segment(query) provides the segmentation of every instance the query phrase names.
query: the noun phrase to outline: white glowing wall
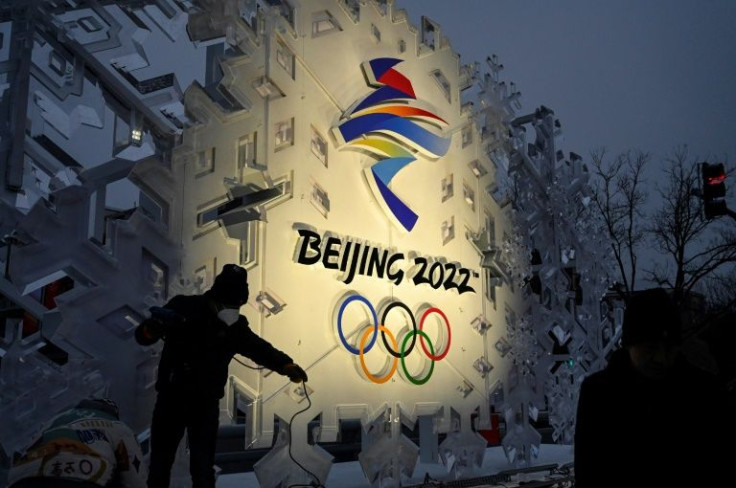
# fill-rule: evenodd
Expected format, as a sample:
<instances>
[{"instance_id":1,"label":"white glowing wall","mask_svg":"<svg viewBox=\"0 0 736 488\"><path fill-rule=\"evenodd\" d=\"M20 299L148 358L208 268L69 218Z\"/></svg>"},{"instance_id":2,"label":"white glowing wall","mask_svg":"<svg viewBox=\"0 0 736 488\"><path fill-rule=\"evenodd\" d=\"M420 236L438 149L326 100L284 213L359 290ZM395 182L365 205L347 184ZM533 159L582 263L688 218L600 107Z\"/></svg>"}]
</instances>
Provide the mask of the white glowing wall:
<instances>
[{"instance_id":1,"label":"white glowing wall","mask_svg":"<svg viewBox=\"0 0 736 488\"><path fill-rule=\"evenodd\" d=\"M471 414L479 408L482 423L489 420L489 394L505 377L508 366L494 346L504 332L504 311L514 303L508 287L499 287L493 301L487 287L491 284L480 265L482 254L471 238L482 234L501 235L507 231L503 211L485 189L492 185L494 171L467 106L461 107L460 91L473 83L436 25L419 32L390 7L368 2L359 6L359 19L354 19L343 1L294 2L294 25L275 9L258 14L266 35L258 38L240 18L228 18L226 30L245 55L233 55L220 64L225 74L219 86L246 109L227 112L198 86L186 92L187 107L199 124L184 131L184 142L172 161L181 214L171 214L171 227L181 234L183 276L203 276L205 289L225 262L243 263L250 271L251 301L243 310L255 331L307 368L312 410L296 420L294 445L301 457L313 460L315 472L322 472L319 449L305 447L307 422L321 413L320 441L335 441L340 419L359 418L366 424L385 417L413 426L419 415L433 416L440 432L456 431L466 445L485 442L472 432ZM341 148L331 132L347 109L374 89L367 85L360 64L387 56L403 60L393 68L410 79L418 99L447 122L443 131L424 125L437 134L451 139L448 153L435 160L420 155L394 178L392 188L420 217L411 233L392 223L367 184L363 171L377 160L348 146ZM403 378L400 363L392 380L378 385L367 378L356 355L349 353L339 339L335 318L343 298L351 293L363 296L378 309L392 299L403 302L415 315L430 306L440 308L448 318L451 335L448 355L434 364L433 375L420 387ZM415 255L467 268L473 293L416 284L407 275L399 285L375 276L357 276L347 285L340 271L325 269L322 262L309 266L296 262L299 229L309 229L324 239L332 235L405 255L397 266L416 273ZM253 411L251 440L257 447L271 446L275 415L287 421L304 403L284 376L251 371L236 361L231 364L232 387L258 401ZM252 211L262 213L262 220L247 224L213 222L201 225L201 215L231 199L248 183L260 188L282 185L282 195ZM371 320L363 307L354 302L345 313L346 334L352 344ZM435 313L425 327L438 353L449 341ZM254 141L255 160L238 169L238 141L245 136ZM377 375L389 356L377 345L367 356L368 369ZM388 321L400 343L409 325L401 313L392 312ZM409 372L419 377L423 364L419 343L407 360ZM326 161L319 159L312 149L314 130L326 143ZM390 464L401 440L394 434L393 446L375 466ZM318 34L320 21L337 27ZM443 198L443 181L453 183ZM363 464L367 474L377 468ZM279 305L269 311L269 301ZM289 476L282 467L279 476Z\"/></svg>"}]
</instances>

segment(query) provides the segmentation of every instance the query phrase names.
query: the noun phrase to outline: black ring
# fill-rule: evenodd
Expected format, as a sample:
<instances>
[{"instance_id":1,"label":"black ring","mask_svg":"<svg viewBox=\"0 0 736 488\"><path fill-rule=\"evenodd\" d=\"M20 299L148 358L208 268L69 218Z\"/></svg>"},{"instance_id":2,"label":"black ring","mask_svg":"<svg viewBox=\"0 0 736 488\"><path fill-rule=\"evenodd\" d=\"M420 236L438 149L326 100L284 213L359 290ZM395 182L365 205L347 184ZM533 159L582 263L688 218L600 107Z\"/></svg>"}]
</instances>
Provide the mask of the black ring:
<instances>
[{"instance_id":1,"label":"black ring","mask_svg":"<svg viewBox=\"0 0 736 488\"><path fill-rule=\"evenodd\" d=\"M386 319L388 314L393 308L398 307L403 308L411 318L414 332L411 344L407 350L402 354L393 350L389 345L385 336L385 332L381 331L381 338L386 349L393 357L400 359L411 353L416 343L417 329L416 319L410 309L403 303L398 301L394 301L387 306L384 311L381 318L381 324L386 326Z\"/></svg>"}]
</instances>

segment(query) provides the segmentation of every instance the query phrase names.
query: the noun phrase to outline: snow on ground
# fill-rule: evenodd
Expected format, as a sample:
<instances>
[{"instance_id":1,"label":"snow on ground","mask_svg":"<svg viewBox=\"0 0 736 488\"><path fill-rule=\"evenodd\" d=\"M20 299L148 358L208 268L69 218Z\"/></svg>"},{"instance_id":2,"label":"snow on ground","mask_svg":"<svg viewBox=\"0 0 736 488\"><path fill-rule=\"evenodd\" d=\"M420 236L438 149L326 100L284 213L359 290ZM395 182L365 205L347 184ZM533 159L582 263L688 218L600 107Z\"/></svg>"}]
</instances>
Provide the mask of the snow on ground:
<instances>
[{"instance_id":1,"label":"snow on ground","mask_svg":"<svg viewBox=\"0 0 736 488\"><path fill-rule=\"evenodd\" d=\"M331 470L326 483L326 488L367 488L371 486L363 474L359 464L356 460L355 462L335 463ZM562 464L572 462L573 458L573 446L546 444L541 446L539 456L531 465L540 465L554 463ZM487 448L482 467L474 476L484 476L494 474L504 470L511 469L500 446ZM216 484L217 488L259 488L254 472L241 473L224 475L219 477ZM422 482L426 473L437 480L447 477L447 471L442 464L417 464L412 478L406 485L417 484Z\"/></svg>"}]
</instances>

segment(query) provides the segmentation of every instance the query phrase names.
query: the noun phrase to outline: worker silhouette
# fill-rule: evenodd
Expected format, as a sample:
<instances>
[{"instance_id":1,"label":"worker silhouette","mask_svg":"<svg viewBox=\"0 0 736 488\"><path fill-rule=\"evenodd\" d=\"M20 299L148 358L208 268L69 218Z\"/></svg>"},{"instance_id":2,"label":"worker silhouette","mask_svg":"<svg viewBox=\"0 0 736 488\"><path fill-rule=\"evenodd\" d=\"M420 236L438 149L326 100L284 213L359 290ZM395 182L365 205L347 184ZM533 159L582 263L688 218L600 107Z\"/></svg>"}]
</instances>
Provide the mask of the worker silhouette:
<instances>
[{"instance_id":1,"label":"worker silhouette","mask_svg":"<svg viewBox=\"0 0 736 488\"><path fill-rule=\"evenodd\" d=\"M631 487L707 486L721 475L723 454L716 445L719 440L719 427L724 420L724 402L715 377L691 365L681 353L681 315L664 289L656 288L632 294L626 306L622 334L622 348L612 354L605 369L590 376L583 381L579 398L574 446L576 488Z\"/></svg>"},{"instance_id":2,"label":"worker silhouette","mask_svg":"<svg viewBox=\"0 0 736 488\"><path fill-rule=\"evenodd\" d=\"M148 483L149 488L165 488L169 486L171 469L179 442L187 430L190 452L190 471L194 488L211 488L215 486L214 459L219 419L219 401L223 396L228 373L228 365L234 354L241 354L263 366L288 377L295 382L307 381L307 374L289 356L258 336L249 328L247 319L238 311L247 301L249 294L246 269L226 263L210 290L201 295L175 296L162 308L152 308L150 317L142 322L134 334L139 344L150 345L162 337L164 345L159 364L156 388L158 393L151 425L151 453Z\"/></svg>"},{"instance_id":3,"label":"worker silhouette","mask_svg":"<svg viewBox=\"0 0 736 488\"><path fill-rule=\"evenodd\" d=\"M133 432L120 420L117 406L112 400L103 398L84 399L74 407L66 410L54 418L38 440L21 456L17 456L9 473L9 488L87 488L111 487L122 488L144 488L147 471L141 449Z\"/></svg>"}]
</instances>

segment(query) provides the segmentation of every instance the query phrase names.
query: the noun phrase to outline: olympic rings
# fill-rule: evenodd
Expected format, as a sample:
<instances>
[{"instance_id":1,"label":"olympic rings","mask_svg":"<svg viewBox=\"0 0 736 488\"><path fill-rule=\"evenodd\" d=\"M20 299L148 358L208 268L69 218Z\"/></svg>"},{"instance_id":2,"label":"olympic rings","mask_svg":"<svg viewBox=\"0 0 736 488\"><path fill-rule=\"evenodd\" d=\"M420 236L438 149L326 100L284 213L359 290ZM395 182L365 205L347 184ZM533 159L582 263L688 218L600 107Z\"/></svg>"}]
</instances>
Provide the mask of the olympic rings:
<instances>
[{"instance_id":1,"label":"olympic rings","mask_svg":"<svg viewBox=\"0 0 736 488\"><path fill-rule=\"evenodd\" d=\"M387 382L393 375L397 368L398 360L395 356L393 359L391 368L388 374L387 374L382 378L377 378L372 374L369 371L365 363L364 354L364 346L370 330L366 330L360 342L360 361L362 369L366 376L373 382L379 384ZM389 336L394 348L397 348L397 343L395 338L389 329L382 325L379 325L379 329L383 333L387 333ZM402 358L402 366L403 364L403 356Z\"/></svg>"},{"instance_id":2,"label":"olympic rings","mask_svg":"<svg viewBox=\"0 0 736 488\"><path fill-rule=\"evenodd\" d=\"M415 316L404 303L397 301L390 302L383 311L380 324L378 320L376 310L368 300L361 295L354 294L346 297L340 306L337 318L337 328L340 339L344 347L353 354L359 356L361 368L366 377L373 383L380 384L387 382L395 374L400 358L404 377L414 385L422 385L428 382L434 370L434 362L444 359L449 351L451 340L451 327L448 319L444 312L438 308L432 307L423 312L418 329ZM359 301L366 305L370 311L374 321L371 329L366 329L361 336L358 349L349 344L344 334L342 321L345 309L352 301ZM379 377L369 371L365 359L365 355L372 348L375 342L380 331L385 350L393 357L389 371ZM412 325L412 330L403 338L399 352L395 352L398 348L397 339L386 325L386 319L390 311L397 307L402 309L411 317ZM435 354L434 346L429 336L423 329L426 318L433 313L439 314L444 321L447 331L447 342L443 352ZM413 351L417 336L419 336L422 349L426 356L431 361L429 370L423 378L415 378L409 371L406 365L406 356ZM372 339L367 340L372 331ZM389 341L385 340L388 334Z\"/></svg>"},{"instance_id":3,"label":"olympic rings","mask_svg":"<svg viewBox=\"0 0 736 488\"><path fill-rule=\"evenodd\" d=\"M360 351L351 346L347 341L342 330L342 319L345 309L349 303L355 300L361 301L368 307L372 314L374 327L374 335L364 352L368 352L374 345L378 331L378 320L376 312L374 308L366 298L360 295L351 295L343 302L338 312L337 325L338 333L341 341L345 348L353 354L359 355Z\"/></svg>"},{"instance_id":4,"label":"olympic rings","mask_svg":"<svg viewBox=\"0 0 736 488\"><path fill-rule=\"evenodd\" d=\"M414 315L408 307L402 302L395 301L389 304L384 311L381 320L381 324L386 325L386 319L390 311L394 308L398 307L405 310L411 318L413 328L412 341L411 345L407 351L400 353L389 347L388 343L387 343L384 330L381 332L383 343L389 353L396 358L400 358L403 359L405 355L411 353L415 345L416 339L417 324ZM397 348L395 344L393 348Z\"/></svg>"},{"instance_id":5,"label":"olympic rings","mask_svg":"<svg viewBox=\"0 0 736 488\"><path fill-rule=\"evenodd\" d=\"M437 308L430 308L425 311L420 320L419 331L423 330L423 326L426 319L431 313L438 313L444 320L448 332L447 344L445 350L441 355L435 356L433 351L430 353L426 348L424 342L424 336L420 337L420 343L426 355L431 359L435 361L441 360L448 354L451 341L451 330L448 318L444 313L444 312Z\"/></svg>"},{"instance_id":6,"label":"olympic rings","mask_svg":"<svg viewBox=\"0 0 736 488\"><path fill-rule=\"evenodd\" d=\"M401 363L404 373L411 383L417 385L421 385L427 382L431 376L433 372L435 360L432 360L430 364L430 369L426 376L423 379L419 380L413 377L406 368L405 357L402 353L401 359ZM426 339L429 343L430 349L434 355L434 350L428 335L422 330L414 330L411 334L415 340L416 335L420 335L422 339ZM407 334L402 344L402 352L403 354L409 336ZM432 356L427 356L431 358Z\"/></svg>"}]
</instances>

